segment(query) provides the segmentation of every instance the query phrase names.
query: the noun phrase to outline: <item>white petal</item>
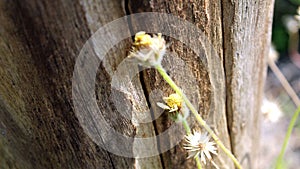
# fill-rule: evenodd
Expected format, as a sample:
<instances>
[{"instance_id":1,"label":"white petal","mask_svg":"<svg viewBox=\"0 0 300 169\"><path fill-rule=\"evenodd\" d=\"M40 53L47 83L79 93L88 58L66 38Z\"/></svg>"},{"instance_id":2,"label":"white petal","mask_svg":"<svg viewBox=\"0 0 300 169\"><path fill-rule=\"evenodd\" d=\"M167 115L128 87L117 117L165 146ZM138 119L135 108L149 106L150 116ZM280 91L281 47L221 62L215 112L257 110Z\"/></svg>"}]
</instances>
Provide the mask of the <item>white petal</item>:
<instances>
[{"instance_id":1,"label":"white petal","mask_svg":"<svg viewBox=\"0 0 300 169\"><path fill-rule=\"evenodd\" d=\"M171 108L169 112L173 112L178 110L177 106L173 108Z\"/></svg>"},{"instance_id":2,"label":"white petal","mask_svg":"<svg viewBox=\"0 0 300 169\"><path fill-rule=\"evenodd\" d=\"M212 146L213 148L216 143L212 142L209 142L208 141L207 146Z\"/></svg>"},{"instance_id":3,"label":"white petal","mask_svg":"<svg viewBox=\"0 0 300 169\"><path fill-rule=\"evenodd\" d=\"M170 107L162 103L158 102L157 101L157 106L158 106L163 109L168 110L170 110Z\"/></svg>"},{"instance_id":4,"label":"white petal","mask_svg":"<svg viewBox=\"0 0 300 169\"><path fill-rule=\"evenodd\" d=\"M216 155L217 155L217 152L215 151L209 151L212 153Z\"/></svg>"},{"instance_id":5,"label":"white petal","mask_svg":"<svg viewBox=\"0 0 300 169\"><path fill-rule=\"evenodd\" d=\"M163 99L166 103L169 98L170 97L168 97L163 97Z\"/></svg>"},{"instance_id":6,"label":"white petal","mask_svg":"<svg viewBox=\"0 0 300 169\"><path fill-rule=\"evenodd\" d=\"M208 150L204 150L204 152L208 159L211 160L212 158Z\"/></svg>"},{"instance_id":7,"label":"white petal","mask_svg":"<svg viewBox=\"0 0 300 169\"><path fill-rule=\"evenodd\" d=\"M206 166L206 162L205 157L203 151L201 151L200 159Z\"/></svg>"}]
</instances>

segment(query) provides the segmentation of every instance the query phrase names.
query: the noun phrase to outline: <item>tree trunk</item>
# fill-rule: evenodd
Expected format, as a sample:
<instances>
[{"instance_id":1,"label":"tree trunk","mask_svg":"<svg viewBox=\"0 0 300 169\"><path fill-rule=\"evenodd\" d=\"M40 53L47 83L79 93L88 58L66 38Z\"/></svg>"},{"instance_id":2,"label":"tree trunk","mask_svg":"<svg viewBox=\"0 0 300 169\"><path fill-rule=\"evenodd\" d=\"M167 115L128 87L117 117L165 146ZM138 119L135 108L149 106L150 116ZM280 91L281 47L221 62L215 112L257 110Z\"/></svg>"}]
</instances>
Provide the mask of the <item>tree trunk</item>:
<instances>
[{"instance_id":1,"label":"tree trunk","mask_svg":"<svg viewBox=\"0 0 300 169\"><path fill-rule=\"evenodd\" d=\"M173 38L166 38L170 44L168 48L169 54L184 61L185 66L168 56L163 63L171 77L189 94L193 95L194 88L198 97L195 103L199 112L207 121L227 147L231 150L245 168L256 168L258 148L260 106L266 66L265 59L269 52L273 5L273 1L254 0L250 1L227 0L221 1L173 1L158 0L146 1L129 1L103 0L99 2L88 0L64 0L44 1L34 0L26 1L0 1L0 65L0 168L125 168L196 168L193 159L186 159L187 155L183 149L182 142L171 149L159 155L145 158L130 158L115 154L101 147L87 132L80 115L76 114L72 91L72 79L76 60L86 41L101 27L120 17L139 12L155 12L170 13L190 22L202 31L214 49L217 57L213 57L212 51L201 47L202 52L206 53L203 61L185 44ZM136 75L135 79L124 84L125 91L113 91L111 84L113 80L111 73L115 72L128 53L132 40L128 37L110 49L105 60L98 68L95 85L98 104L103 116L115 130L133 138L154 136L168 129L172 124L167 114L163 114L155 121L141 125L137 124L132 120L124 118L111 100L111 95L125 101L123 107L134 107L140 110L147 110L150 105L154 107L156 100L150 96L155 89L161 89L163 97L173 92L154 69L146 70ZM219 168L234 168L233 163L220 149L218 155L213 157ZM140 31L134 17L129 17L123 31L128 34ZM145 29L159 26L145 20ZM154 149L160 149L163 141L158 138ZM179 39L190 33L190 30L181 30ZM185 80L188 76L196 77L192 84ZM151 109L152 115L158 114L158 109ZM129 68L137 71L140 67L134 65ZM191 43L197 43L200 39L190 39ZM84 122L92 124L93 117ZM103 144L109 144L100 135ZM205 168L215 168L208 164ZM99 114L93 114L96 120ZM169 139L173 140L173 135L169 135ZM189 93L191 84L193 91ZM95 123L97 131L100 127ZM196 124L194 128L202 128ZM120 147L125 146L121 144L115 146ZM135 117L134 113L128 116ZM134 148L131 144L128 149ZM183 68L188 67L188 72ZM94 77L83 77L88 79Z\"/></svg>"}]
</instances>

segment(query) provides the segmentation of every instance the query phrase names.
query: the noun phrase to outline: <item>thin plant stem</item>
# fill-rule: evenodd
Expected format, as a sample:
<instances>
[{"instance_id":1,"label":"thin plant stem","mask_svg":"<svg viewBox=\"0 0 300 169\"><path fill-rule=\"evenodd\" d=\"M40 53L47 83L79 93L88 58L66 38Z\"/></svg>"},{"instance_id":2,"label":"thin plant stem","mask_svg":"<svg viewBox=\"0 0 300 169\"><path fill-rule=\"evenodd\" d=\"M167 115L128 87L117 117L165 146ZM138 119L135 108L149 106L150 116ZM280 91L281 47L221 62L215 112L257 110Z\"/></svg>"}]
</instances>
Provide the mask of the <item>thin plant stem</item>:
<instances>
[{"instance_id":1,"label":"thin plant stem","mask_svg":"<svg viewBox=\"0 0 300 169\"><path fill-rule=\"evenodd\" d=\"M188 123L184 117L182 121L183 127L184 127L187 134L187 135L191 134L191 130L188 124Z\"/></svg>"},{"instance_id":2,"label":"thin plant stem","mask_svg":"<svg viewBox=\"0 0 300 169\"><path fill-rule=\"evenodd\" d=\"M268 62L268 64L271 69L279 80L283 87L286 91L289 96L290 96L294 103L298 108L297 109L294 113L288 127L281 150L276 162L275 167L276 169L280 169L280 167L283 161L283 157L285 153L287 145L291 135L292 131L300 112L300 100L296 93L291 86L285 77L277 66L273 60L269 59Z\"/></svg>"},{"instance_id":3,"label":"thin plant stem","mask_svg":"<svg viewBox=\"0 0 300 169\"><path fill-rule=\"evenodd\" d=\"M191 111L195 117L199 124L203 126L211 136L219 147L224 151L227 156L231 158L235 165L238 169L242 169L242 167L241 165L231 152L232 151L228 150L220 140L216 134L214 134L213 130L210 128L198 113L194 106L192 104L181 90L169 76L164 69L160 64L159 64L155 66L155 67L160 74L164 79L171 87L176 93L180 95L187 106Z\"/></svg>"},{"instance_id":4,"label":"thin plant stem","mask_svg":"<svg viewBox=\"0 0 300 169\"><path fill-rule=\"evenodd\" d=\"M289 96L290 96L297 108L298 107L300 106L300 100L296 93L291 86L285 77L275 63L275 62L270 59L269 58L268 64L271 69L279 80L283 87L286 91Z\"/></svg>"},{"instance_id":5,"label":"thin plant stem","mask_svg":"<svg viewBox=\"0 0 300 169\"><path fill-rule=\"evenodd\" d=\"M202 166L198 155L197 157L196 155L195 159L198 169L202 169Z\"/></svg>"},{"instance_id":6,"label":"thin plant stem","mask_svg":"<svg viewBox=\"0 0 300 169\"><path fill-rule=\"evenodd\" d=\"M300 105L295 112L289 124L284 140L280 153L277 159L275 167L276 169L280 169L280 167L282 163L284 154L290 137L294 126L298 116L299 116L300 112Z\"/></svg>"},{"instance_id":7,"label":"thin plant stem","mask_svg":"<svg viewBox=\"0 0 300 169\"><path fill-rule=\"evenodd\" d=\"M191 134L191 130L189 125L185 118L183 118L181 122L182 122L183 126L184 127L187 134L187 135ZM200 161L199 156L196 156L195 159L197 166L198 169L202 169L202 167Z\"/></svg>"}]
</instances>

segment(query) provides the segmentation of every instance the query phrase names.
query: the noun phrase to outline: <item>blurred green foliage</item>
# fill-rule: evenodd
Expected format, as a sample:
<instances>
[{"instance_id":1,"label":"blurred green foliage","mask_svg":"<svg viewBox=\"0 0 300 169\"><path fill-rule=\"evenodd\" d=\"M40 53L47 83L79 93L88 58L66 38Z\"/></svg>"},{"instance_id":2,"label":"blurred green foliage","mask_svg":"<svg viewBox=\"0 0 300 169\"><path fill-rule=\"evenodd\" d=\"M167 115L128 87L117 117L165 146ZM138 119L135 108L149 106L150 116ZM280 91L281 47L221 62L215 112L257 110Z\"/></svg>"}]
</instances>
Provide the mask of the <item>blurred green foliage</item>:
<instances>
[{"instance_id":1,"label":"blurred green foliage","mask_svg":"<svg viewBox=\"0 0 300 169\"><path fill-rule=\"evenodd\" d=\"M300 6L300 0L275 0L275 5L273 22L272 33L272 42L278 52L282 54L283 53L287 53L288 47L289 38L289 34L285 24L284 23L284 18L287 16L294 16L296 13L298 6Z\"/></svg>"}]
</instances>

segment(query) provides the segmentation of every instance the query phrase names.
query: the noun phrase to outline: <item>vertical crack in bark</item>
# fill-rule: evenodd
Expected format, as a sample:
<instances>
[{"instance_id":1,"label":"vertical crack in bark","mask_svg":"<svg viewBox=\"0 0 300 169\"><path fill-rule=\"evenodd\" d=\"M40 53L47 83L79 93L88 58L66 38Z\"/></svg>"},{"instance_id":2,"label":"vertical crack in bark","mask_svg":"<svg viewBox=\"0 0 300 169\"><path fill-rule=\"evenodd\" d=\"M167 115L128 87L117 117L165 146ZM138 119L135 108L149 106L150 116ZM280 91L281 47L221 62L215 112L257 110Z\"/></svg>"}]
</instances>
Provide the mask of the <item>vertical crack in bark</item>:
<instances>
[{"instance_id":1,"label":"vertical crack in bark","mask_svg":"<svg viewBox=\"0 0 300 169\"><path fill-rule=\"evenodd\" d=\"M151 107L151 104L149 98L149 93L147 89L147 87L144 81L145 77L144 78L144 73L143 71L139 71L139 77L139 78L143 92L147 102L147 106L150 107ZM130 0L124 0L124 5L125 11L127 16L132 14L133 13L131 9L130 8ZM133 28L133 24L131 18L132 17L127 17L127 21L130 33L133 35L134 33ZM157 136L159 134L156 121L154 120L153 123L154 131ZM165 168L163 157L161 153L159 155L159 157L161 162L162 168L162 169L166 169ZM156 139L156 140L158 151L159 152L161 152L161 148L160 143L158 139ZM155 118L153 110L150 109L151 117L152 120ZM139 70L142 68L140 67L139 67ZM133 36L132 39L133 40L134 40Z\"/></svg>"},{"instance_id":2,"label":"vertical crack in bark","mask_svg":"<svg viewBox=\"0 0 300 169\"><path fill-rule=\"evenodd\" d=\"M129 7L129 1L131 0L124 0L125 15L127 16L131 14L132 13ZM133 28L132 24L131 17L127 17L127 21L130 33L133 34Z\"/></svg>"},{"instance_id":3,"label":"vertical crack in bark","mask_svg":"<svg viewBox=\"0 0 300 169\"><path fill-rule=\"evenodd\" d=\"M147 90L146 85L144 81L145 78L143 72L140 72L140 80L143 91L147 102L148 107L151 107L151 104L149 98L149 94ZM155 120L153 119L155 118L154 113L152 109L150 109L151 117L152 120L154 120L152 123L153 123L154 130L156 135L160 134L159 133L157 126L158 126L158 125ZM162 153L160 153L159 156L161 161L162 167L162 169L165 169L165 166L163 160L164 162L163 158ZM159 141L158 137L156 140L158 151L159 152L161 152L160 139Z\"/></svg>"},{"instance_id":4,"label":"vertical crack in bark","mask_svg":"<svg viewBox=\"0 0 300 169\"><path fill-rule=\"evenodd\" d=\"M226 33L224 19L226 17L225 14L225 9L224 4L225 2L220 1L221 5L219 6L221 6L222 30L222 38L223 56L223 65L225 76L225 110L227 126L227 131L229 135L229 139L230 147L231 152L234 153L233 150L233 141L231 129L232 123L232 116L231 109L229 106L231 102L229 95L229 93L231 90L231 85L230 87L227 83L228 79L228 73L229 71L226 65L227 61L226 54L226 48L225 35Z\"/></svg>"}]
</instances>

